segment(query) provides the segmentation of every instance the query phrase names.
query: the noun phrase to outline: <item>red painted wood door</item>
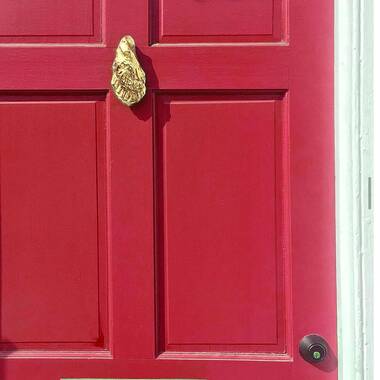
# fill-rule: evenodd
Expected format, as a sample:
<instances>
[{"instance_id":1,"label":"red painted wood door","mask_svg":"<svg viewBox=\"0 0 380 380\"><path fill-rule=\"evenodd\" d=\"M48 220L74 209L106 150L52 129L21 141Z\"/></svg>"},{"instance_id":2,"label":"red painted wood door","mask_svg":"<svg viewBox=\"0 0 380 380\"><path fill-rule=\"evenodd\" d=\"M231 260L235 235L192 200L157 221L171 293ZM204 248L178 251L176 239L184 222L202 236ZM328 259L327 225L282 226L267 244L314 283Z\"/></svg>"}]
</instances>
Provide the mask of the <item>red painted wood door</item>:
<instances>
[{"instance_id":1,"label":"red painted wood door","mask_svg":"<svg viewBox=\"0 0 380 380\"><path fill-rule=\"evenodd\" d=\"M0 12L0 125L1 249L0 378L6 380L54 380L76 378L131 378L313 380L336 379L336 335L333 112L333 0L265 0L149 0L5 1ZM147 96L132 109L116 100L110 88L111 66L119 40L128 33L135 38L138 57L147 76ZM303 336L314 333L323 336L329 342L329 357L320 364L310 364L299 355L298 345Z\"/></svg>"}]
</instances>

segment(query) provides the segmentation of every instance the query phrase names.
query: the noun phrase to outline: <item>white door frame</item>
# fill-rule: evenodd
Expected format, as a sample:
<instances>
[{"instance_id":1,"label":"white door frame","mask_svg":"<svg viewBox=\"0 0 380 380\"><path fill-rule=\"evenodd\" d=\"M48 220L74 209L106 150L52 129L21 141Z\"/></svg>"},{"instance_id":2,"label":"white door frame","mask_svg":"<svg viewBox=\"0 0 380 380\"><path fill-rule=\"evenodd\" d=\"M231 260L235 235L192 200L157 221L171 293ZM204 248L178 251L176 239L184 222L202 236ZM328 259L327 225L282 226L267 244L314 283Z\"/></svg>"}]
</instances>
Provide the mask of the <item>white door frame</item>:
<instances>
[{"instance_id":1,"label":"white door frame","mask_svg":"<svg viewBox=\"0 0 380 380\"><path fill-rule=\"evenodd\" d=\"M336 141L336 196L338 320L339 366L339 380L373 380L373 249L372 245L373 225L372 175L373 167L373 47L373 0L335 0L335 119Z\"/></svg>"}]
</instances>

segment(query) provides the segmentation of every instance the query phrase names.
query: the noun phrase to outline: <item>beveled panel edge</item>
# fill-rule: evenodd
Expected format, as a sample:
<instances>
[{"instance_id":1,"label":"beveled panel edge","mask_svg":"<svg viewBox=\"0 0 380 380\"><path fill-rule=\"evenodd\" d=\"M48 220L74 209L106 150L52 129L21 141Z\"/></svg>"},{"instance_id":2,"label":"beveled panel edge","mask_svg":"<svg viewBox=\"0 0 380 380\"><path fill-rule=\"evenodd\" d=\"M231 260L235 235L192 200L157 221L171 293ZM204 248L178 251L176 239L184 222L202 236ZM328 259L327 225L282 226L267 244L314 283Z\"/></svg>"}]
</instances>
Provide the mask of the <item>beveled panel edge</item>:
<instances>
[{"instance_id":1,"label":"beveled panel edge","mask_svg":"<svg viewBox=\"0 0 380 380\"><path fill-rule=\"evenodd\" d=\"M166 351L157 356L157 359L162 360L210 360L215 361L219 360L228 361L239 361L262 362L268 361L271 362L293 362L293 357L288 353L240 353L218 352L186 352L170 351Z\"/></svg>"},{"instance_id":2,"label":"beveled panel edge","mask_svg":"<svg viewBox=\"0 0 380 380\"><path fill-rule=\"evenodd\" d=\"M196 41L193 39L200 36L193 35L184 36L172 35L160 35L160 24L158 19L160 10L158 5L159 0L149 0L148 11L149 46L163 47L166 46L184 46L188 47L195 46L233 46L237 45L256 46L254 45L287 46L289 42L289 0L280 0L280 4L273 10L272 19L272 33L268 34L260 34L254 33L248 36L244 35L239 35L235 36L231 35L224 36L220 41L213 41L213 35L204 35L203 41ZM276 17L280 11L280 16L277 21ZM181 40L176 41L177 37Z\"/></svg>"},{"instance_id":3,"label":"beveled panel edge","mask_svg":"<svg viewBox=\"0 0 380 380\"><path fill-rule=\"evenodd\" d=\"M43 349L45 350L35 349L23 349L15 351L0 351L0 359L12 360L13 359L55 359L64 360L83 359L88 360L92 359L101 360L106 360L113 359L113 356L110 350L106 349L98 350L72 350L68 351L56 350L51 350Z\"/></svg>"},{"instance_id":4,"label":"beveled panel edge","mask_svg":"<svg viewBox=\"0 0 380 380\"><path fill-rule=\"evenodd\" d=\"M285 187L282 194L281 208L279 218L280 222L278 226L281 232L281 236L283 255L282 269L284 274L284 288L292 295L291 281L291 239L290 186L290 134L288 118L290 88L262 89L251 88L242 90L228 89L193 89L189 90L163 89L153 91L153 103L155 108L159 98L167 96L174 97L178 96L183 97L193 96L208 97L218 96L242 98L251 96L254 101L267 100L275 101L280 107L277 111L279 116L274 123L280 123L282 127L277 143L282 147L279 157L280 178ZM160 323L156 318L156 359L163 360L216 360L239 361L294 362L293 337L293 322L291 302L291 296L287 295L282 301L284 317L286 321L284 328L284 352L248 352L210 351L204 352L198 351L163 350L160 346L160 333L157 329ZM155 219L155 228L158 228L159 221ZM158 135L154 134L155 144ZM160 313L158 308L155 313ZM155 129L157 124L154 120ZM156 283L156 288L160 285Z\"/></svg>"},{"instance_id":5,"label":"beveled panel edge","mask_svg":"<svg viewBox=\"0 0 380 380\"><path fill-rule=\"evenodd\" d=\"M92 30L91 34L51 34L53 33L46 34L29 34L14 35L0 34L0 46L4 47L34 46L32 45L43 46L58 46L62 45L75 46L96 46L103 45L104 39L104 29L102 25L104 22L103 7L104 9L104 0L92 0L92 11L91 15L92 21Z\"/></svg>"},{"instance_id":6,"label":"beveled panel edge","mask_svg":"<svg viewBox=\"0 0 380 380\"><path fill-rule=\"evenodd\" d=\"M105 280L105 286L107 290L107 298L98 303L98 307L103 305L104 309L100 316L99 322L105 319L104 325L106 333L106 343L103 342L101 347L82 347L80 346L89 342L79 342L73 341L63 342L13 342L16 343L30 343L29 346L20 348L12 347L6 347L6 342L0 340L0 360L5 359L63 359L108 360L114 358L112 348L109 322L110 314L108 292L109 285L108 280ZM96 144L97 148L104 145L104 148L108 143L108 124L105 113L109 100L108 93L108 89L76 89L72 90L68 89L41 89L31 90L27 89L25 90L8 90L0 91L0 104L55 104L76 103L79 105L89 103L94 104L96 137ZM106 208L108 203L106 195L108 190L107 186L109 173L108 168L109 155L104 149L97 150L96 157L97 188L98 198L98 209ZM103 249L102 260L106 259L109 254L108 242L105 242ZM108 214L99 211L98 216L98 225L99 223L99 218L105 218L105 223L108 224ZM98 175L102 170L104 177L101 183ZM49 345L57 345L57 343L64 346L59 346L52 348L48 348ZM101 275L98 270L98 288ZM103 237L103 240L108 241L107 233ZM98 261L100 252L98 244ZM105 126L105 129L101 127L102 122ZM104 162L100 165L99 160ZM101 159L99 154L104 156ZM104 195L99 196L100 192ZM37 346L43 344L43 346Z\"/></svg>"}]
</instances>

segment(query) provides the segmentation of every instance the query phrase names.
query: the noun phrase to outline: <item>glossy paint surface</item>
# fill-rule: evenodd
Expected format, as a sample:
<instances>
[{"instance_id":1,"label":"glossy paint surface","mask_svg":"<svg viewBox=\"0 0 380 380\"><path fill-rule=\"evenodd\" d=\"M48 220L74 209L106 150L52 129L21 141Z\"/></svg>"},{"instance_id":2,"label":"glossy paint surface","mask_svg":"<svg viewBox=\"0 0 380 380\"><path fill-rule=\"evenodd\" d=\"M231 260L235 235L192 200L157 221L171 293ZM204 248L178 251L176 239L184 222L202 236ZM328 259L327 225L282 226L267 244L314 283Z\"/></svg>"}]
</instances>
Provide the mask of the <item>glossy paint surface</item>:
<instances>
[{"instance_id":1,"label":"glossy paint surface","mask_svg":"<svg viewBox=\"0 0 380 380\"><path fill-rule=\"evenodd\" d=\"M156 251L160 262L162 282L158 284L164 305L158 305L162 312L161 327L165 336L161 336L163 349L182 351L259 351L268 350L268 344L276 352L275 346L282 340L279 351L284 350L284 328L283 301L277 293L284 291L281 283L283 274L277 271L277 263L283 266L282 251L277 249L281 234L281 225L276 220L276 207L281 208L281 203L276 204L276 167L281 166L276 160L276 135L282 133L280 121L276 124L276 100L249 94L243 96L231 93L216 95L193 94L189 95L159 95L157 101L157 137L156 142L157 157L157 204L161 214L157 220L157 235L161 244ZM240 123L235 125L236 113L239 113ZM192 116L197 115L198 123L194 124ZM277 301L280 307L277 311Z\"/></svg>"},{"instance_id":2,"label":"glossy paint surface","mask_svg":"<svg viewBox=\"0 0 380 380\"><path fill-rule=\"evenodd\" d=\"M183 11L197 15L203 7L200 23L207 21L208 31L195 39L197 23L179 25L183 36L164 40L157 34L161 13L159 1L102 1L102 13L93 8L94 32L89 38L57 30L58 36L2 36L0 66L6 74L0 77L1 183L1 343L0 378L8 380L78 378L158 378L295 380L302 378L336 380L336 362L333 83L333 1L303 1L244 2L233 2L233 20L224 36L220 29L218 15L229 14L231 2L187 1L184 9L174 7L172 2L162 3L169 8L165 21L174 35ZM115 48L125 33L135 37L138 58L147 76L147 96L133 108L124 107L110 90L111 68ZM331 358L320 367L305 362L298 353L298 340L311 332L324 336L331 346ZM247 24L247 7L257 8L247 38L241 38ZM272 32L269 39L262 34L271 26Z\"/></svg>"},{"instance_id":3,"label":"glossy paint surface","mask_svg":"<svg viewBox=\"0 0 380 380\"><path fill-rule=\"evenodd\" d=\"M260 41L281 40L282 0L265 1L257 0L240 0L237 4L229 0L215 1L203 1L153 0L152 4L160 17L155 17L157 22L155 31L157 39L161 42L175 43L182 42L218 42Z\"/></svg>"},{"instance_id":4,"label":"glossy paint surface","mask_svg":"<svg viewBox=\"0 0 380 380\"><path fill-rule=\"evenodd\" d=\"M0 104L1 120L1 161L2 269L2 297L1 302L2 340L14 342L51 342L70 341L79 342L96 341L98 337L98 324L97 213L95 105L90 103L52 104L48 102L31 103L23 102L9 104L5 102Z\"/></svg>"}]
</instances>

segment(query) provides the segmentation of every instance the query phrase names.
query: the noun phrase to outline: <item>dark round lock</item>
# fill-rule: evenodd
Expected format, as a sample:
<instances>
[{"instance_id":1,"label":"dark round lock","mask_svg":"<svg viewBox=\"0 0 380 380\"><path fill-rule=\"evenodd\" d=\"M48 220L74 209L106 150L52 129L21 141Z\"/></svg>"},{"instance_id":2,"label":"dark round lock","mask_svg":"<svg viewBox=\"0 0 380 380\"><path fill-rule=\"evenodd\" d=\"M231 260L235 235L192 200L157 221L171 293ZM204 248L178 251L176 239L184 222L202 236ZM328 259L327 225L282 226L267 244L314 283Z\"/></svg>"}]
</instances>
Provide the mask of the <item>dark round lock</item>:
<instances>
[{"instance_id":1,"label":"dark round lock","mask_svg":"<svg viewBox=\"0 0 380 380\"><path fill-rule=\"evenodd\" d=\"M309 362L315 363L322 362L326 358L328 351L328 345L326 341L322 337L318 335L306 335L300 342L299 347L300 353L305 360Z\"/></svg>"}]
</instances>

